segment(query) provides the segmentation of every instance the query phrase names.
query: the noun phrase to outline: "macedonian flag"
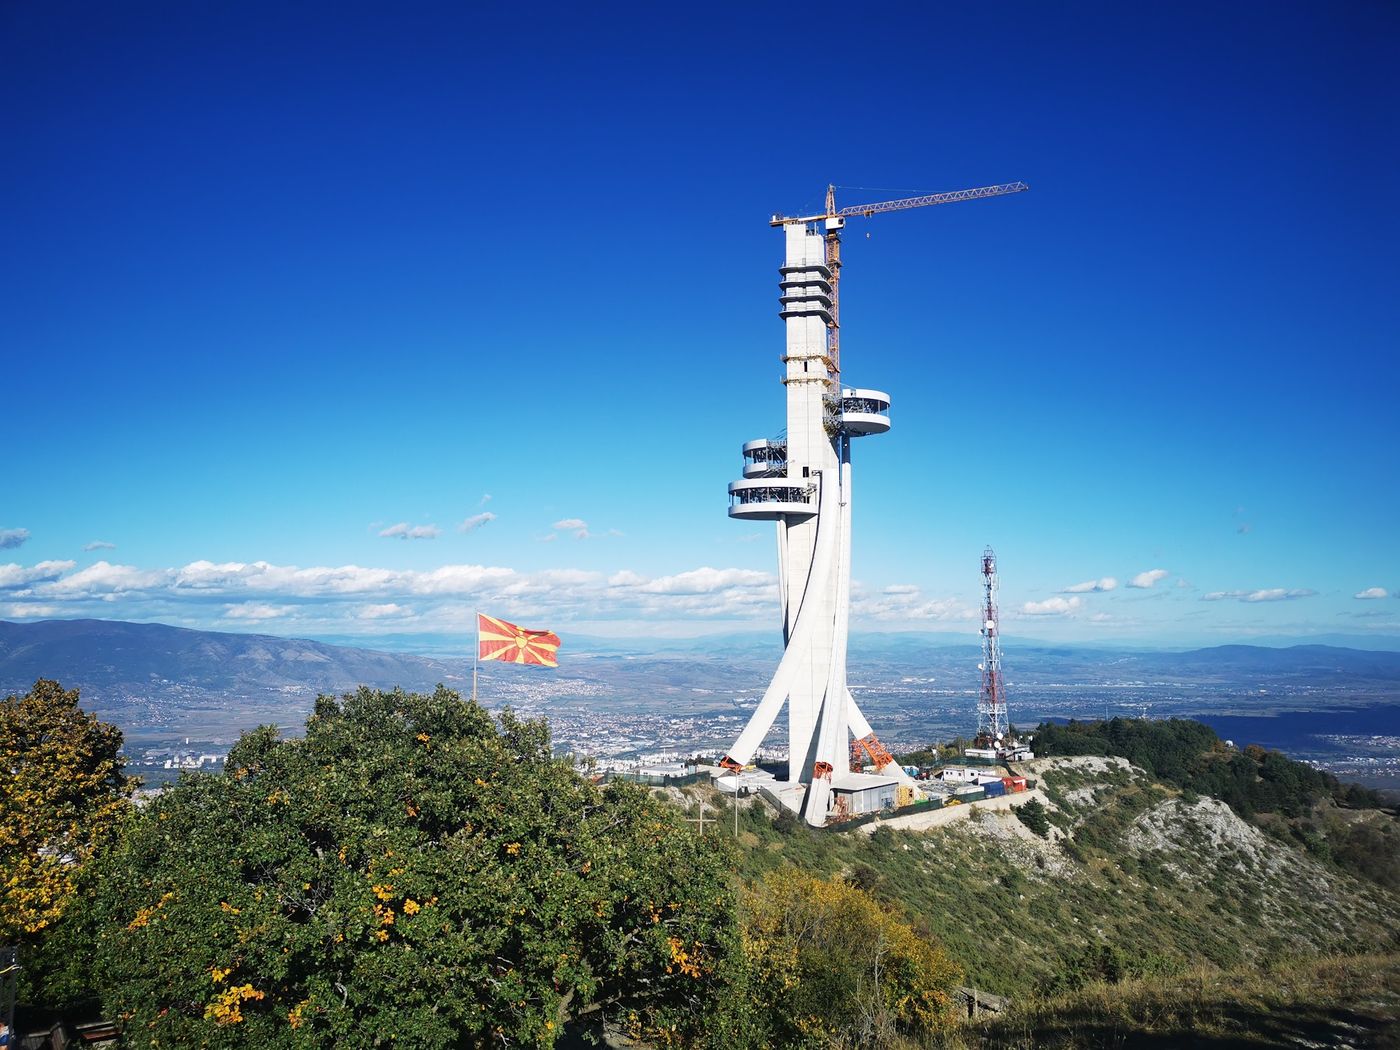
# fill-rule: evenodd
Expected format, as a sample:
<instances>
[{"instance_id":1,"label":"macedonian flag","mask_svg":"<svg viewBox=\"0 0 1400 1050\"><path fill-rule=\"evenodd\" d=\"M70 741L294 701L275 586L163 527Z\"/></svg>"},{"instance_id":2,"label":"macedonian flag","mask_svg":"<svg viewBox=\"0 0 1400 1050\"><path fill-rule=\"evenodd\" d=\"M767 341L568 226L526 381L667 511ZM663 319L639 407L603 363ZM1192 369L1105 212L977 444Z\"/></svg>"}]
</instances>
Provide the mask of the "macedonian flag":
<instances>
[{"instance_id":1,"label":"macedonian flag","mask_svg":"<svg viewBox=\"0 0 1400 1050\"><path fill-rule=\"evenodd\" d=\"M499 619L478 613L478 655L480 660L497 660L519 664L558 667L557 655L561 640L555 633L539 630L529 630Z\"/></svg>"}]
</instances>

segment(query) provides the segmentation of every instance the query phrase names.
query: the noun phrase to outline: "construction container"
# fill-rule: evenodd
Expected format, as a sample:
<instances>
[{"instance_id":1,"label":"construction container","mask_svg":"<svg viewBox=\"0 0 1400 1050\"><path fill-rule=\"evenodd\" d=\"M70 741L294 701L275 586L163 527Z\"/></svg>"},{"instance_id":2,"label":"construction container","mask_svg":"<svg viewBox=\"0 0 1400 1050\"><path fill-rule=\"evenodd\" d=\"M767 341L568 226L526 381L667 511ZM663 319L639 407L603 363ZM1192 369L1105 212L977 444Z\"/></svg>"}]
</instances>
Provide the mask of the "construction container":
<instances>
[{"instance_id":1,"label":"construction container","mask_svg":"<svg viewBox=\"0 0 1400 1050\"><path fill-rule=\"evenodd\" d=\"M977 771L967 766L948 766L943 768L939 778L946 782L975 783L978 776Z\"/></svg>"},{"instance_id":2,"label":"construction container","mask_svg":"<svg viewBox=\"0 0 1400 1050\"><path fill-rule=\"evenodd\" d=\"M1025 777L1019 776L1009 776L1002 778L1002 782L1007 793L1019 792L1027 790L1027 781Z\"/></svg>"},{"instance_id":3,"label":"construction container","mask_svg":"<svg viewBox=\"0 0 1400 1050\"><path fill-rule=\"evenodd\" d=\"M985 798L985 792L983 788L973 785L967 785L956 789L953 793L954 797L960 801L967 802L978 800Z\"/></svg>"},{"instance_id":4,"label":"construction container","mask_svg":"<svg viewBox=\"0 0 1400 1050\"><path fill-rule=\"evenodd\" d=\"M896 808L902 808L913 804L915 800L915 789L911 786L902 784L897 787L896 794Z\"/></svg>"},{"instance_id":5,"label":"construction container","mask_svg":"<svg viewBox=\"0 0 1400 1050\"><path fill-rule=\"evenodd\" d=\"M833 777L832 790L838 801L844 800L845 812L852 817L896 808L896 788L899 782L893 778L868 774L850 773L838 773Z\"/></svg>"},{"instance_id":6,"label":"construction container","mask_svg":"<svg viewBox=\"0 0 1400 1050\"><path fill-rule=\"evenodd\" d=\"M994 781L983 785L983 789L987 798L991 798L1004 796L1007 792L1006 786L1000 781Z\"/></svg>"}]
</instances>

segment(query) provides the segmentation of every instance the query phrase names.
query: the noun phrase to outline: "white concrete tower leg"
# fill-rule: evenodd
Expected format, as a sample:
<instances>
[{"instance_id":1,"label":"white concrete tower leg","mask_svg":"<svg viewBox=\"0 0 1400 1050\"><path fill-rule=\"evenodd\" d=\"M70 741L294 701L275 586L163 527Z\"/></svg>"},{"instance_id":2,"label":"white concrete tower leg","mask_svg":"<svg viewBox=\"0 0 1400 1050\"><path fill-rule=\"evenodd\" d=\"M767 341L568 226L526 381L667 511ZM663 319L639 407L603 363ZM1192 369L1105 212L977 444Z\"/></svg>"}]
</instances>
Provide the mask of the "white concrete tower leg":
<instances>
[{"instance_id":1,"label":"white concrete tower leg","mask_svg":"<svg viewBox=\"0 0 1400 1050\"><path fill-rule=\"evenodd\" d=\"M792 618L789 613L790 605L790 597L788 589L786 523L780 520L775 522L779 579L779 597L783 620L783 634L785 650L790 638Z\"/></svg>"},{"instance_id":2,"label":"white concrete tower leg","mask_svg":"<svg viewBox=\"0 0 1400 1050\"><path fill-rule=\"evenodd\" d=\"M817 533L805 582L802 604L789 646L794 655L793 675L789 688L789 781L811 782L818 744L817 730L829 672L833 627L830 596L835 585L838 566L840 535L838 510L839 482L835 473L815 474L818 493Z\"/></svg>"},{"instance_id":3,"label":"white concrete tower leg","mask_svg":"<svg viewBox=\"0 0 1400 1050\"><path fill-rule=\"evenodd\" d=\"M804 605L799 607L788 643L776 672L757 708L728 754L729 758L740 765L745 765L750 761L779 714L784 700L798 693L802 674L806 669L812 642L828 625L822 622L823 603L814 601L810 612ZM816 595L829 589L837 537L834 527L818 535L816 569L807 592ZM818 506L835 499L829 494L837 486L820 484ZM810 746L810 740L800 741L804 753Z\"/></svg>"},{"instance_id":4,"label":"white concrete tower leg","mask_svg":"<svg viewBox=\"0 0 1400 1050\"><path fill-rule=\"evenodd\" d=\"M833 638L820 716L820 729L815 761L822 773L814 773L804 806L804 815L809 826L824 826L829 816L833 778L846 769L848 732L846 661L848 634L850 577L850 477L849 440L842 438L839 500L833 516L838 525L833 612Z\"/></svg>"}]
</instances>

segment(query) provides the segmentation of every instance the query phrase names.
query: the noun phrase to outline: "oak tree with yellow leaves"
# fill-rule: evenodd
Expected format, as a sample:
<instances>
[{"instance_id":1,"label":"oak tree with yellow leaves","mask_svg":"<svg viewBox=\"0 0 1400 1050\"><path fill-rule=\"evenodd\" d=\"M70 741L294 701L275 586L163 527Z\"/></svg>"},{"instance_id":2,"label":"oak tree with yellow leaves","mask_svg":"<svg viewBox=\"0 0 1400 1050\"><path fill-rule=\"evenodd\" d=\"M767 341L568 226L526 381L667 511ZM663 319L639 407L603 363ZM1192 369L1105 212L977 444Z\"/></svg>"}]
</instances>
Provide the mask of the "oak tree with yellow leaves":
<instances>
[{"instance_id":1,"label":"oak tree with yellow leaves","mask_svg":"<svg viewBox=\"0 0 1400 1050\"><path fill-rule=\"evenodd\" d=\"M52 928L72 901L77 875L99 846L111 840L129 809L134 782L123 773L121 731L79 708L78 690L65 690L55 681L40 678L24 696L11 695L0 701L0 944L34 945Z\"/></svg>"}]
</instances>

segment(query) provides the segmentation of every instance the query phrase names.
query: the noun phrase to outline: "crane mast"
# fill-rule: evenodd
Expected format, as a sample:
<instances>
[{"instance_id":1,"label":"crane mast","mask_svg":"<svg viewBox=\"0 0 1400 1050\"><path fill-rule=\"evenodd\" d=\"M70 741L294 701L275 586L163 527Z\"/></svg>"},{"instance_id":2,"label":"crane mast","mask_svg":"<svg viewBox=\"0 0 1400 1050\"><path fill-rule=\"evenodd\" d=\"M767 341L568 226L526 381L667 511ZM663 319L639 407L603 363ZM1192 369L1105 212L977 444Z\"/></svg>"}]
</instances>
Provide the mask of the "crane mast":
<instances>
[{"instance_id":1,"label":"crane mast","mask_svg":"<svg viewBox=\"0 0 1400 1050\"><path fill-rule=\"evenodd\" d=\"M838 209L835 202L835 185L827 187L824 214L792 217L774 213L769 226L779 226L823 222L825 227L825 260L830 273L831 300L830 319L828 323L827 355L834 378L839 380L840 360L839 284L841 267L840 234L848 217L870 217L877 214L928 206L995 197L1029 190L1027 183L1017 181L1011 183L924 195Z\"/></svg>"}]
</instances>

